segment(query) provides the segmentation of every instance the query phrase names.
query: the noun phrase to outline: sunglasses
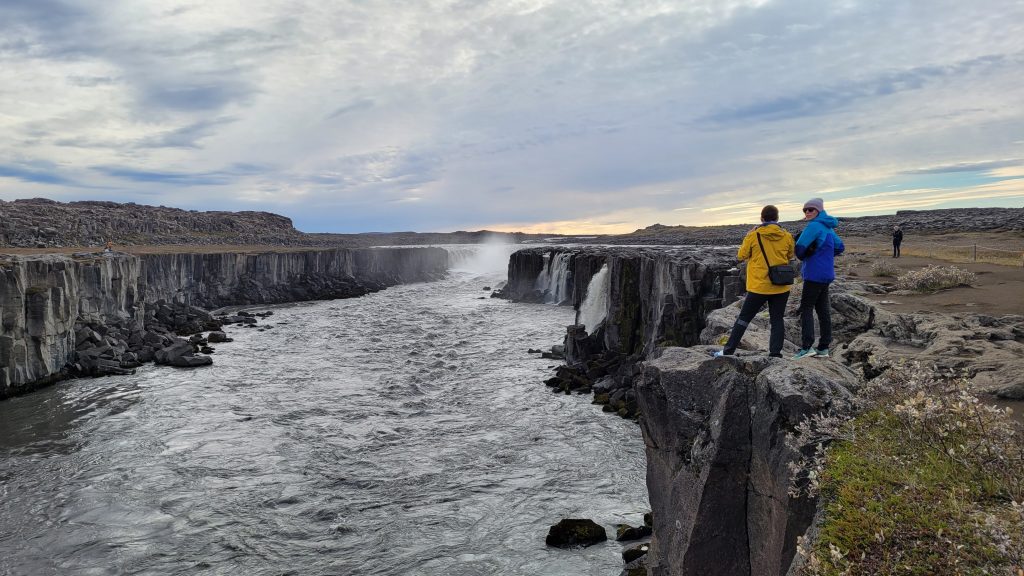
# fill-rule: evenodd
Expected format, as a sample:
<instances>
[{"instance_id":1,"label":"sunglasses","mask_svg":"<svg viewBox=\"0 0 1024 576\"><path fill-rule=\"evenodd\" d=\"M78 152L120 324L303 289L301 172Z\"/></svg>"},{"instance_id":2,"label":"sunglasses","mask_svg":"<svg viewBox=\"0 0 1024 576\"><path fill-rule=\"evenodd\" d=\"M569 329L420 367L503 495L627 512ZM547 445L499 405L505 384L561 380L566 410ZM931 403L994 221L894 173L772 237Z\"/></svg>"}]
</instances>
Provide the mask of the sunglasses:
<instances>
[{"instance_id":1,"label":"sunglasses","mask_svg":"<svg viewBox=\"0 0 1024 576\"><path fill-rule=\"evenodd\" d=\"M816 212L818 210L815 208L805 208L804 207L803 212L806 213Z\"/></svg>"}]
</instances>

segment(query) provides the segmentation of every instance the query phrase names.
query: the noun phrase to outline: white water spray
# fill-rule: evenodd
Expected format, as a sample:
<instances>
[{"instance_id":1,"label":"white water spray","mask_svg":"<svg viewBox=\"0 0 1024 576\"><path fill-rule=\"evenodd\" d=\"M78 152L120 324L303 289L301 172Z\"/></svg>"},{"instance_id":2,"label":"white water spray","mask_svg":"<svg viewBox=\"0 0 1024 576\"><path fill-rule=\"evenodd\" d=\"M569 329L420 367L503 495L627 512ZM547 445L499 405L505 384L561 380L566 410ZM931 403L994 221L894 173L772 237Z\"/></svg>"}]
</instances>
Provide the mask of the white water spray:
<instances>
[{"instance_id":1,"label":"white water spray","mask_svg":"<svg viewBox=\"0 0 1024 576\"><path fill-rule=\"evenodd\" d=\"M604 264L600 270L592 277L588 285L586 295L580 307L578 323L584 325L591 334L606 317L608 305L608 296L610 284L610 277L607 264Z\"/></svg>"},{"instance_id":2,"label":"white water spray","mask_svg":"<svg viewBox=\"0 0 1024 576\"><path fill-rule=\"evenodd\" d=\"M504 243L497 239L490 239L481 244L469 245L454 245L444 246L448 254L449 270L467 272L477 275L498 272L503 272L507 270L510 255L521 247L517 245Z\"/></svg>"}]
</instances>

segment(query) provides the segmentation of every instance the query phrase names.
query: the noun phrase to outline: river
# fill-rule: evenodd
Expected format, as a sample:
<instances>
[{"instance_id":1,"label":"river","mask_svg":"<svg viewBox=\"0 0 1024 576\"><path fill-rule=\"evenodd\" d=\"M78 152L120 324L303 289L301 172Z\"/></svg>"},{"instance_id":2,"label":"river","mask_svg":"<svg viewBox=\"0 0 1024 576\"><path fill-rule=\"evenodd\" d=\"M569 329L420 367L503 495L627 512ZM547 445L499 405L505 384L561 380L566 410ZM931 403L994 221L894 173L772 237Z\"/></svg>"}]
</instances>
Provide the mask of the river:
<instances>
[{"instance_id":1,"label":"river","mask_svg":"<svg viewBox=\"0 0 1024 576\"><path fill-rule=\"evenodd\" d=\"M613 539L615 522L639 524L648 509L640 428L592 406L589 397L554 394L542 384L556 362L526 352L560 342L574 315L570 308L490 299L485 289L505 278L501 250L453 271L447 280L400 286L360 298L248 309L274 311L261 325L272 329L227 329L234 342L217 345L212 367L184 370L147 365L132 376L73 380L0 403L0 575L212 574L307 575L615 575L622 569L621 545L613 541L579 550L550 549L543 544L548 527L564 517L589 517L606 527Z\"/></svg>"}]
</instances>

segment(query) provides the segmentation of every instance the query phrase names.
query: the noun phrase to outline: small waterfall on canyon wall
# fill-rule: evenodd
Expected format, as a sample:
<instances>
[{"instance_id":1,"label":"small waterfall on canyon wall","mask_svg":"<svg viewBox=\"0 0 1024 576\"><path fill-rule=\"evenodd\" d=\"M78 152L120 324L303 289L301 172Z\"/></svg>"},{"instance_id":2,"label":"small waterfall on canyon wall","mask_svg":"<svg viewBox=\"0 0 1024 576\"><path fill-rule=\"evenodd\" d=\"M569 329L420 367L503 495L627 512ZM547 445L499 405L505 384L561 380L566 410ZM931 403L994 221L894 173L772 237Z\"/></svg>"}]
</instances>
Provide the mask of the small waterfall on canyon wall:
<instances>
[{"instance_id":1,"label":"small waterfall on canyon wall","mask_svg":"<svg viewBox=\"0 0 1024 576\"><path fill-rule=\"evenodd\" d=\"M556 254L552 257L550 253L544 255L545 264L544 268L538 276L534 287L545 294L545 303L562 304L570 295L570 289L569 285L570 275L569 265L572 253L562 252Z\"/></svg>"},{"instance_id":2,"label":"small waterfall on canyon wall","mask_svg":"<svg viewBox=\"0 0 1024 576\"><path fill-rule=\"evenodd\" d=\"M607 264L604 264L601 268L590 280L585 298L580 307L577 324L583 324L588 332L592 334L606 317L608 305L608 298L610 277Z\"/></svg>"}]
</instances>

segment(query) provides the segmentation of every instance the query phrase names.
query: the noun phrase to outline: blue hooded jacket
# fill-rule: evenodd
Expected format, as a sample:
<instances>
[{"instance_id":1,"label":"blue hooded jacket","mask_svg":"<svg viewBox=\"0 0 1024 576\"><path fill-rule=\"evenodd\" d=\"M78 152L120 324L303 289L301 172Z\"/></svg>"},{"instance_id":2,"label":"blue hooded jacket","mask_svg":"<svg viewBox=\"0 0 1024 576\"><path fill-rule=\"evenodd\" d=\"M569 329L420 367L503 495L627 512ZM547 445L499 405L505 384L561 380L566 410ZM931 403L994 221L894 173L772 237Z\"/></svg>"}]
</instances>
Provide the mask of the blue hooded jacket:
<instances>
[{"instance_id":1,"label":"blue hooded jacket","mask_svg":"<svg viewBox=\"0 0 1024 576\"><path fill-rule=\"evenodd\" d=\"M834 230L838 223L837 219L821 211L815 219L811 220L800 235L795 246L795 255L802 261L801 270L801 276L806 280L823 283L830 283L835 279L834 258L845 250L845 246Z\"/></svg>"}]
</instances>

